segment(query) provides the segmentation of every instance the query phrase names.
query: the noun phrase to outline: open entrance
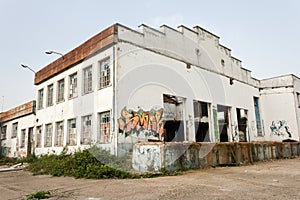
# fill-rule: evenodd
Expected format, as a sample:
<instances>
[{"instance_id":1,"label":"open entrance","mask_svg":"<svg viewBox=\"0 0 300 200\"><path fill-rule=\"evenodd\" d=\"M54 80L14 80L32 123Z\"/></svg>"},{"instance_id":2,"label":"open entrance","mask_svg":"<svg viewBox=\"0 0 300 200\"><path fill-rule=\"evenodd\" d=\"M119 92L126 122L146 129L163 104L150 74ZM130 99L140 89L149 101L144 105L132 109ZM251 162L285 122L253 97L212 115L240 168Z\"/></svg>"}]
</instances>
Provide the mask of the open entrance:
<instances>
[{"instance_id":1,"label":"open entrance","mask_svg":"<svg viewBox=\"0 0 300 200\"><path fill-rule=\"evenodd\" d=\"M248 115L248 111L244 109L240 109L238 108L236 109L237 113L238 126L239 140L241 142L247 142L247 133L248 125L247 127L248 118L247 113Z\"/></svg>"},{"instance_id":2,"label":"open entrance","mask_svg":"<svg viewBox=\"0 0 300 200\"><path fill-rule=\"evenodd\" d=\"M180 142L178 141L183 141L185 140L185 136L184 113L184 98L170 95L163 94L164 107L163 118L165 122L164 127L164 141L168 142L175 141Z\"/></svg>"},{"instance_id":3,"label":"open entrance","mask_svg":"<svg viewBox=\"0 0 300 200\"><path fill-rule=\"evenodd\" d=\"M194 120L195 132L195 136L196 142L210 142L209 129L209 107L208 103L198 101L194 101L193 103L194 107Z\"/></svg>"},{"instance_id":4,"label":"open entrance","mask_svg":"<svg viewBox=\"0 0 300 200\"><path fill-rule=\"evenodd\" d=\"M221 105L217 105L218 119L218 123L220 138L220 142L228 142L229 140L228 135L229 129L229 110L230 108L226 106Z\"/></svg>"}]
</instances>

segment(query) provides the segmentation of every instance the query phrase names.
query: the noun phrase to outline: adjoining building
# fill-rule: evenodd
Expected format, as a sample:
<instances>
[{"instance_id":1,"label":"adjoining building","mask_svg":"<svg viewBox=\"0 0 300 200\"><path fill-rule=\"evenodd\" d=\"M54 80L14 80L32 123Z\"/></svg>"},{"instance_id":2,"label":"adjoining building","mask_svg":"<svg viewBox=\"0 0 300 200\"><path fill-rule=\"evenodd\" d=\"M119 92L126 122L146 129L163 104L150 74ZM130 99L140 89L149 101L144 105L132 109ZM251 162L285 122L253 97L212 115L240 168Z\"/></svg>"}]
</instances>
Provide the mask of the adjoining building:
<instances>
[{"instance_id":1,"label":"adjoining building","mask_svg":"<svg viewBox=\"0 0 300 200\"><path fill-rule=\"evenodd\" d=\"M3 156L14 157L25 157L33 152L34 146L34 138L35 116L35 101L31 101L7 111L0 114L0 122L1 132L0 141L1 153Z\"/></svg>"},{"instance_id":2,"label":"adjoining building","mask_svg":"<svg viewBox=\"0 0 300 200\"><path fill-rule=\"evenodd\" d=\"M66 145L70 151L94 144L98 144L116 154L121 155L131 150L133 144L139 141L154 141L181 142L185 141L206 142L280 141L287 139L299 141L299 94L300 88L299 79L292 75L280 78L259 81L251 76L251 72L243 67L241 61L231 55L231 50L221 44L218 36L198 26L192 29L180 25L177 30L164 25L158 30L142 24L137 30L118 24L114 24L40 70L36 73L35 80L37 91L37 103L35 137L35 151L37 155L48 153L60 153ZM283 84L282 79L288 80ZM281 134L284 130L288 134ZM281 95L276 95L279 90Z\"/></svg>"}]
</instances>

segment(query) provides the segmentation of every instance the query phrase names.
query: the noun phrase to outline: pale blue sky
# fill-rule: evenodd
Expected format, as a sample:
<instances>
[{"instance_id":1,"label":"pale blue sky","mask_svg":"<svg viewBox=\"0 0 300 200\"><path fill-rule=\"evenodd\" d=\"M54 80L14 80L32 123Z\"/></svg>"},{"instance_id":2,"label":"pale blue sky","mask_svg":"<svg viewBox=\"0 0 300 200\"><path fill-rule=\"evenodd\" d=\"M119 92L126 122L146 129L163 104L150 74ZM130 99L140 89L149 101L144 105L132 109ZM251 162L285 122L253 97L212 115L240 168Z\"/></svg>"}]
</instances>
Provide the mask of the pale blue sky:
<instances>
[{"instance_id":1,"label":"pale blue sky","mask_svg":"<svg viewBox=\"0 0 300 200\"><path fill-rule=\"evenodd\" d=\"M57 55L45 55L45 50L55 50L62 53L66 53L103 29L117 22L133 28L143 23L156 27L166 24L175 28L181 24L191 27L198 25L221 37L220 43L232 49L232 55L240 59L244 67L251 70L254 78L264 78L292 73L300 77L300 38L300 1L294 0L279 1L261 0L244 1L240 0L222 0L216 1L212 0L184 1L155 0L145 2L136 0L132 1L68 0L53 0L49 1L33 0L0 0L0 57L1 61L0 82L0 113L2 109L2 96L4 96L4 111L31 100L35 98L35 86L33 86L33 72L19 67L22 62L37 71L57 58Z\"/></svg>"}]
</instances>

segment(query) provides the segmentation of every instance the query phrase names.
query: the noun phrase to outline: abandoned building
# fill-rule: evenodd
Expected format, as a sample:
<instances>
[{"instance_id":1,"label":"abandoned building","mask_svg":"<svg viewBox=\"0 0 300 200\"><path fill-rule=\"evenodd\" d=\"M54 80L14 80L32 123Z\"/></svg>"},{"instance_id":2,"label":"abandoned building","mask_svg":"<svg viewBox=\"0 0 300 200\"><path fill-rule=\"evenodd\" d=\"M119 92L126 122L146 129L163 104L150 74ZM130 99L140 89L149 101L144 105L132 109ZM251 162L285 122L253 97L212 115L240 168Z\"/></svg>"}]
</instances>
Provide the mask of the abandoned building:
<instances>
[{"instance_id":1,"label":"abandoned building","mask_svg":"<svg viewBox=\"0 0 300 200\"><path fill-rule=\"evenodd\" d=\"M35 101L29 102L2 113L0 113L0 121L1 133L0 137L1 141L0 150L1 148L1 154L10 157L25 157L33 152L34 146L33 142L34 140L35 116Z\"/></svg>"},{"instance_id":2,"label":"abandoned building","mask_svg":"<svg viewBox=\"0 0 300 200\"><path fill-rule=\"evenodd\" d=\"M198 26L192 29L180 25L177 30L163 24L158 30L142 24L136 31L120 24L114 24L35 73L36 97L36 115L32 110L30 117L35 116L33 120L23 120L27 123L25 131L29 141L34 131L34 150L36 155L52 152L60 153L66 145L70 151L96 143L116 154L121 155L130 150L135 143L140 141L193 142L225 142L280 141L286 140L299 141L300 125L300 79L294 75L289 75L262 80L258 80L252 77L250 71L242 66L242 62L231 55L231 50L220 43L220 38L214 34ZM17 151L23 144L23 129L19 122L17 135L21 135L18 142L9 143L2 137L2 147L11 145L11 151ZM15 118L11 118L9 122L4 121L1 126L2 132L7 137L14 137L5 123L14 123ZM16 119L22 120L22 116Z\"/></svg>"}]
</instances>

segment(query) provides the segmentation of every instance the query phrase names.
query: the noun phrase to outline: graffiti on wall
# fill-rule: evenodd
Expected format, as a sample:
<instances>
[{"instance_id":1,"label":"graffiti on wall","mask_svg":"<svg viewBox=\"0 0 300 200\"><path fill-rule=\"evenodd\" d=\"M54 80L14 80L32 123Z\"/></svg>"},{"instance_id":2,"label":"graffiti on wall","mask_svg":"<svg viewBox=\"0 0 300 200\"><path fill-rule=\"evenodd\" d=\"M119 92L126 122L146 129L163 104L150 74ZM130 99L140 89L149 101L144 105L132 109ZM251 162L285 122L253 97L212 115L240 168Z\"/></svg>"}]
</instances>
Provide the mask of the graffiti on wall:
<instances>
[{"instance_id":1,"label":"graffiti on wall","mask_svg":"<svg viewBox=\"0 0 300 200\"><path fill-rule=\"evenodd\" d=\"M158 110L153 109L149 111L145 111L141 109L137 111L129 110L127 110L125 106L121 112L121 116L118 120L119 126L119 130L120 132L125 134L125 137L134 134L138 135L143 132L146 136L150 136L152 135L161 139L162 136L164 132L162 114L163 114L163 110L162 108Z\"/></svg>"},{"instance_id":2,"label":"graffiti on wall","mask_svg":"<svg viewBox=\"0 0 300 200\"><path fill-rule=\"evenodd\" d=\"M284 120L280 120L276 121L272 121L272 123L270 127L271 131L273 135L282 136L288 135L288 137L292 138L292 132L288 126L286 121Z\"/></svg>"}]
</instances>

